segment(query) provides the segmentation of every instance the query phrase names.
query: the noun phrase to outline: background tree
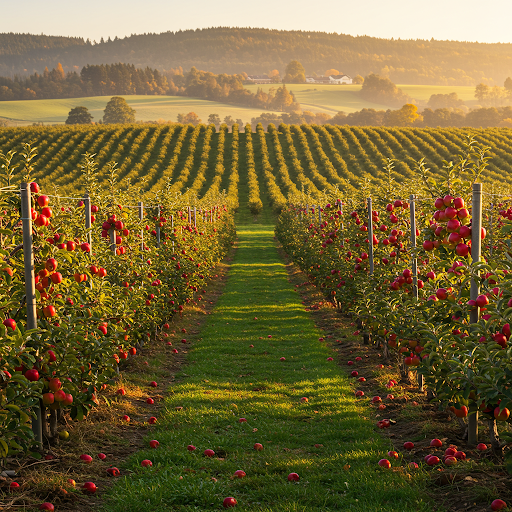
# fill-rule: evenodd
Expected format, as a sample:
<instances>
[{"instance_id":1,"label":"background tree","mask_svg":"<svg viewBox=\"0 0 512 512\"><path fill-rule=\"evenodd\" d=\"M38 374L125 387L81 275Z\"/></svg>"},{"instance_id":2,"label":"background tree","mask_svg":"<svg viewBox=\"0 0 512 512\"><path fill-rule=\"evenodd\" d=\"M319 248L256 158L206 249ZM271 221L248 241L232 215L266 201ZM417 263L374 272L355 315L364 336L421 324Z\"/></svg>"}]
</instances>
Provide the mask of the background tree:
<instances>
[{"instance_id":1,"label":"background tree","mask_svg":"<svg viewBox=\"0 0 512 512\"><path fill-rule=\"evenodd\" d=\"M129 106L124 98L117 96L111 98L109 102L108 102L104 111L103 122L106 123L135 123L135 115L136 111Z\"/></svg>"},{"instance_id":2,"label":"background tree","mask_svg":"<svg viewBox=\"0 0 512 512\"><path fill-rule=\"evenodd\" d=\"M292 60L287 66L285 71L285 75L283 79L284 83L305 83L305 70L301 63L296 60Z\"/></svg>"},{"instance_id":3,"label":"background tree","mask_svg":"<svg viewBox=\"0 0 512 512\"><path fill-rule=\"evenodd\" d=\"M280 83L281 81L281 77L279 72L277 69L273 69L268 75L272 82L273 83Z\"/></svg>"},{"instance_id":4,"label":"background tree","mask_svg":"<svg viewBox=\"0 0 512 512\"><path fill-rule=\"evenodd\" d=\"M489 94L489 89L491 88L485 84L481 83L476 86L474 95L477 100L482 103L486 103L485 102Z\"/></svg>"},{"instance_id":5,"label":"background tree","mask_svg":"<svg viewBox=\"0 0 512 512\"><path fill-rule=\"evenodd\" d=\"M341 111L338 111L327 123L331 125L341 125L346 124L346 122L347 116L345 112Z\"/></svg>"},{"instance_id":6,"label":"background tree","mask_svg":"<svg viewBox=\"0 0 512 512\"><path fill-rule=\"evenodd\" d=\"M202 122L202 121L198 116L197 114L193 112L189 112L188 114L178 114L177 119L178 119L178 123L188 124L192 124L196 126Z\"/></svg>"},{"instance_id":7,"label":"background tree","mask_svg":"<svg viewBox=\"0 0 512 512\"><path fill-rule=\"evenodd\" d=\"M386 111L386 113L384 121L387 126L399 126L403 127L408 126L412 126L416 121L420 121L421 116L417 113L417 106L412 104L405 104L402 108L394 111L390 110Z\"/></svg>"},{"instance_id":8,"label":"background tree","mask_svg":"<svg viewBox=\"0 0 512 512\"><path fill-rule=\"evenodd\" d=\"M218 130L219 125L220 127L221 121L220 116L217 114L210 114L208 118L208 124L214 124Z\"/></svg>"},{"instance_id":9,"label":"background tree","mask_svg":"<svg viewBox=\"0 0 512 512\"><path fill-rule=\"evenodd\" d=\"M504 83L504 88L508 96L512 96L512 78L508 77L507 78Z\"/></svg>"},{"instance_id":10,"label":"background tree","mask_svg":"<svg viewBox=\"0 0 512 512\"><path fill-rule=\"evenodd\" d=\"M70 110L68 114L68 118L66 119L65 124L71 125L72 124L91 124L93 118L86 107L81 106L75 107Z\"/></svg>"},{"instance_id":11,"label":"background tree","mask_svg":"<svg viewBox=\"0 0 512 512\"><path fill-rule=\"evenodd\" d=\"M369 101L397 107L411 102L412 98L406 94L387 78L383 78L376 74L373 73L365 77L360 93L359 91L360 96Z\"/></svg>"},{"instance_id":12,"label":"background tree","mask_svg":"<svg viewBox=\"0 0 512 512\"><path fill-rule=\"evenodd\" d=\"M335 68L331 68L327 70L326 70L324 74L324 76L328 77L329 76L334 75L338 75L340 74L339 70L333 69Z\"/></svg>"},{"instance_id":13,"label":"background tree","mask_svg":"<svg viewBox=\"0 0 512 512\"><path fill-rule=\"evenodd\" d=\"M282 110L280 111L286 110L294 104L294 98L292 94L288 91L285 85L278 88L274 97L273 102L273 107L277 110Z\"/></svg>"},{"instance_id":14,"label":"background tree","mask_svg":"<svg viewBox=\"0 0 512 512\"><path fill-rule=\"evenodd\" d=\"M364 77L358 74L353 79L353 84L363 84L364 82Z\"/></svg>"},{"instance_id":15,"label":"background tree","mask_svg":"<svg viewBox=\"0 0 512 512\"><path fill-rule=\"evenodd\" d=\"M226 125L231 126L236 123L235 122L235 121L231 115L228 115L227 117L226 115L223 121Z\"/></svg>"},{"instance_id":16,"label":"background tree","mask_svg":"<svg viewBox=\"0 0 512 512\"><path fill-rule=\"evenodd\" d=\"M435 94L431 95L427 105L432 109L453 108L457 108L464 104L463 100L459 99L457 93L453 92L448 94Z\"/></svg>"}]
</instances>

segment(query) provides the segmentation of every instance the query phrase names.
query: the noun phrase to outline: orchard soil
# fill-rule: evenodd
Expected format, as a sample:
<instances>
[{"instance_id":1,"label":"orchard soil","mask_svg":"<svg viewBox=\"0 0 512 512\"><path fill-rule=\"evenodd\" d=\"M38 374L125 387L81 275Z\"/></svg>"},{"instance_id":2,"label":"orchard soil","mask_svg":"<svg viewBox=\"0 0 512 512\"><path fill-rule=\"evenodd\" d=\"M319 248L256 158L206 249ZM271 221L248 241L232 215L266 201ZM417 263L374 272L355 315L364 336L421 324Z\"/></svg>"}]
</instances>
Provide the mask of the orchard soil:
<instances>
[{"instance_id":1,"label":"orchard soil","mask_svg":"<svg viewBox=\"0 0 512 512\"><path fill-rule=\"evenodd\" d=\"M7 497L0 500L1 510L36 510L43 501L52 502L61 511L76 511L85 512L97 510L102 501L102 494L116 479L107 477L106 468L119 465L123 475L123 460L142 447L144 437L152 430L146 420L151 416L158 417L159 405L165 392L172 392L172 385L186 376L187 350L189 344L200 340L201 327L224 288L233 251L217 268L217 278L210 283L202 302L187 306L181 316L174 319L168 332L159 336L157 341L128 359L122 370L119 382L99 396L99 404L83 422L72 422L68 416L58 429L70 432L69 441L59 441L53 446L45 446L44 454L55 457L49 460L9 459L7 469L14 470L18 476L14 479L0 477L0 488ZM353 368L346 363L357 355L364 357L357 367L358 372L373 376L356 387L366 392L364 397L394 395L394 400L385 400L386 410L380 410L374 405L375 424L381 418L389 418L395 422L390 429L379 430L380 434L389 438L396 451L404 456L403 465L410 461L421 462L426 454L435 453L439 456L448 445L455 445L466 454L469 460L452 468L430 468L431 483L427 490L444 509L455 512L482 512L490 510L489 503L497 497L512 503L511 479L499 461L493 458L490 449L482 453L465 448L462 426L451 413L428 401L426 393L421 393L409 382L400 382L392 388L386 388L387 381L399 378L392 370L397 365L388 365L380 351L374 345L364 345L354 320L343 316L335 307L324 299L320 291L307 282L305 275L282 254L287 262L290 284L300 292L305 309L310 311L317 326L325 332L324 342L337 352L338 364L349 373ZM95 495L84 495L80 489L85 481L93 481L99 488ZM444 442L440 451L430 447L430 440L436 437ZM81 464L78 457L85 452L93 457L92 464ZM21 485L19 492L9 493L8 488L12 479ZM404 441L413 441L416 447L410 452L404 453ZM121 387L127 392L123 397L115 392ZM145 403L148 396L156 401L152 406ZM76 480L76 488L66 482L69 478ZM148 385L153 379L159 384L156 389ZM103 462L96 457L101 452L107 456ZM131 418L129 424L121 419L126 414ZM170 353L175 347L179 354Z\"/></svg>"}]
</instances>

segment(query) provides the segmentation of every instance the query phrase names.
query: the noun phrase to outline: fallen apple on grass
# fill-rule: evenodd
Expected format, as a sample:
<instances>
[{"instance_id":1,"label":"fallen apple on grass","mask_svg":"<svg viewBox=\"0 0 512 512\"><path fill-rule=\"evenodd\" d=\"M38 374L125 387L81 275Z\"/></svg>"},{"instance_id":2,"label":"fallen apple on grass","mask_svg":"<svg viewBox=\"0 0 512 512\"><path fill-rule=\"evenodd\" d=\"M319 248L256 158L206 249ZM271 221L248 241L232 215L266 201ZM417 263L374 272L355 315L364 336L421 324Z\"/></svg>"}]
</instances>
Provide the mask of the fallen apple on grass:
<instances>
[{"instance_id":1,"label":"fallen apple on grass","mask_svg":"<svg viewBox=\"0 0 512 512\"><path fill-rule=\"evenodd\" d=\"M154 449L158 448L159 446L159 441L155 440L151 440L149 443L149 446Z\"/></svg>"},{"instance_id":2,"label":"fallen apple on grass","mask_svg":"<svg viewBox=\"0 0 512 512\"><path fill-rule=\"evenodd\" d=\"M215 454L215 452L211 449L207 449L203 452L205 456L209 457L213 457Z\"/></svg>"},{"instance_id":3,"label":"fallen apple on grass","mask_svg":"<svg viewBox=\"0 0 512 512\"><path fill-rule=\"evenodd\" d=\"M141 464L142 467L148 467L152 466L152 461L147 459L146 459L142 461Z\"/></svg>"},{"instance_id":4,"label":"fallen apple on grass","mask_svg":"<svg viewBox=\"0 0 512 512\"><path fill-rule=\"evenodd\" d=\"M387 459L381 459L380 461L379 459L378 465L382 467L387 469L391 468L391 462Z\"/></svg>"},{"instance_id":5,"label":"fallen apple on grass","mask_svg":"<svg viewBox=\"0 0 512 512\"><path fill-rule=\"evenodd\" d=\"M106 455L103 453L98 453L98 455L97 455L100 460L104 460L106 459Z\"/></svg>"},{"instance_id":6,"label":"fallen apple on grass","mask_svg":"<svg viewBox=\"0 0 512 512\"><path fill-rule=\"evenodd\" d=\"M258 451L262 451L263 449L263 445L259 443L255 443L253 449L254 447L254 450Z\"/></svg>"},{"instance_id":7,"label":"fallen apple on grass","mask_svg":"<svg viewBox=\"0 0 512 512\"><path fill-rule=\"evenodd\" d=\"M443 461L446 466L451 466L456 464L457 463L457 459L453 456L446 456Z\"/></svg>"},{"instance_id":8,"label":"fallen apple on grass","mask_svg":"<svg viewBox=\"0 0 512 512\"><path fill-rule=\"evenodd\" d=\"M491 510L494 511L498 511L503 510L507 508L507 503L500 499L495 499L491 504Z\"/></svg>"},{"instance_id":9,"label":"fallen apple on grass","mask_svg":"<svg viewBox=\"0 0 512 512\"><path fill-rule=\"evenodd\" d=\"M289 482L290 481L299 481L300 479L299 475L297 473L293 472L289 474L287 478Z\"/></svg>"},{"instance_id":10,"label":"fallen apple on grass","mask_svg":"<svg viewBox=\"0 0 512 512\"><path fill-rule=\"evenodd\" d=\"M39 506L39 510L43 510L53 512L55 509L53 504L49 502L44 502ZM495 509L498 510L500 509Z\"/></svg>"},{"instance_id":11,"label":"fallen apple on grass","mask_svg":"<svg viewBox=\"0 0 512 512\"><path fill-rule=\"evenodd\" d=\"M188 445L187 448L188 451L192 451L196 450L196 447L193 445Z\"/></svg>"},{"instance_id":12,"label":"fallen apple on grass","mask_svg":"<svg viewBox=\"0 0 512 512\"><path fill-rule=\"evenodd\" d=\"M238 478L242 478L246 476L246 473L242 470L238 470L234 472L234 476Z\"/></svg>"},{"instance_id":13,"label":"fallen apple on grass","mask_svg":"<svg viewBox=\"0 0 512 512\"><path fill-rule=\"evenodd\" d=\"M107 468L106 473L107 471L107 475L112 477L116 477L120 476L120 472L118 468L116 467L109 467L111 468Z\"/></svg>"},{"instance_id":14,"label":"fallen apple on grass","mask_svg":"<svg viewBox=\"0 0 512 512\"><path fill-rule=\"evenodd\" d=\"M235 498L233 497L226 497L223 501L223 507L226 508L231 508L236 506L237 504L237 502Z\"/></svg>"},{"instance_id":15,"label":"fallen apple on grass","mask_svg":"<svg viewBox=\"0 0 512 512\"><path fill-rule=\"evenodd\" d=\"M90 464L92 461L93 460L91 456L87 454L82 454L80 457L81 461L87 464Z\"/></svg>"},{"instance_id":16,"label":"fallen apple on grass","mask_svg":"<svg viewBox=\"0 0 512 512\"><path fill-rule=\"evenodd\" d=\"M94 494L96 492L97 488L97 486L92 482L85 482L82 487L84 493L90 494Z\"/></svg>"}]
</instances>

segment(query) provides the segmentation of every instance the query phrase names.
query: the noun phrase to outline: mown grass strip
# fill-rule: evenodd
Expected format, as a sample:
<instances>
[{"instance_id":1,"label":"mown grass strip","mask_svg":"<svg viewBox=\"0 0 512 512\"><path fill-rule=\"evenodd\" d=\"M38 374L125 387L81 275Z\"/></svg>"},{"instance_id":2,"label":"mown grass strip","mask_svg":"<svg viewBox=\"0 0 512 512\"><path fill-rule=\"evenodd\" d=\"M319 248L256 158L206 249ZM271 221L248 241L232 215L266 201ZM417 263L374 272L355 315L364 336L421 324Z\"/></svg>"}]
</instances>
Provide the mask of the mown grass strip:
<instances>
[{"instance_id":1,"label":"mown grass strip","mask_svg":"<svg viewBox=\"0 0 512 512\"><path fill-rule=\"evenodd\" d=\"M435 508L416 487L415 480L403 469L383 470L376 464L391 447L375 430L367 408L355 401L348 379L334 361L326 361L333 354L317 339L323 335L315 326L287 279L287 272L273 244L272 226L255 225L239 227L239 247L232 265L225 291L202 333L202 338L189 353L190 363L169 393L157 427L148 439L158 439L161 447L137 452L126 465L134 474L119 481L108 497L107 511L220 510L224 497L233 496L238 501L237 510L266 511L326 511L331 510L370 511L431 511ZM288 482L287 477L292 471L300 474L300 482ZM238 468L246 472L246 478L231 478ZM204 449L213 449L217 455L211 459L203 455ZM142 459L151 459L152 468L141 468ZM263 451L254 451L254 443L262 443ZM186 451L189 444L196 446L196 451ZM308 402L301 402L301 397L308 397Z\"/></svg>"}]
</instances>

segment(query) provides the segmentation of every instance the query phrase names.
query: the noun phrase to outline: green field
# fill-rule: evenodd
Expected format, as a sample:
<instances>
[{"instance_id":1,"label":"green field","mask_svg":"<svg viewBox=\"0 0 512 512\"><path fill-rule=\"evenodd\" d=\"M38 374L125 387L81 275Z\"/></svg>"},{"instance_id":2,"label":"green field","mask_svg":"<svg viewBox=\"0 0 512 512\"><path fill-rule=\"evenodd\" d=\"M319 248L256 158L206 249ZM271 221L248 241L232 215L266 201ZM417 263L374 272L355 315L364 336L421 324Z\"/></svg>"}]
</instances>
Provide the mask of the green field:
<instances>
[{"instance_id":1,"label":"green field","mask_svg":"<svg viewBox=\"0 0 512 512\"><path fill-rule=\"evenodd\" d=\"M316 113L322 112L333 115L339 111L343 111L347 113L358 111L364 108L370 108L388 110L389 106L364 100L357 95L361 89L361 85L328 85L306 84L288 84L287 88L293 92L297 100L301 105L303 110L309 110ZM468 86L432 86L410 85L398 85L402 90L416 100L417 104L426 104L432 94L448 94L456 91L460 99L464 100L468 107L474 106L477 102L474 98L474 87ZM266 91L273 85L248 85L248 89L255 93L259 86Z\"/></svg>"},{"instance_id":2,"label":"green field","mask_svg":"<svg viewBox=\"0 0 512 512\"><path fill-rule=\"evenodd\" d=\"M216 113L222 118L229 115L236 119L241 119L246 123L261 114L262 109L247 108L216 102L179 96L145 96L135 95L125 97L129 105L136 110L136 121L151 121L162 120L175 122L179 113L195 112L206 123L209 114ZM39 122L54 124L64 123L71 108L78 106L87 106L96 122L100 119L110 96L44 100L8 101L0 102L0 119L4 118L17 125L23 125ZM333 115L340 111L348 113L358 111L364 108L388 109L389 106L362 100L357 93L361 89L360 85L335 86L310 84L291 84L287 86L295 95L302 108L316 113L321 112ZM455 92L470 107L476 104L474 97L474 87L399 85L402 90L417 100L419 104L426 103L432 94L444 94ZM268 91L272 85L248 85L248 89L255 92L259 86Z\"/></svg>"},{"instance_id":3,"label":"green field","mask_svg":"<svg viewBox=\"0 0 512 512\"><path fill-rule=\"evenodd\" d=\"M134 95L125 97L127 103L136 110L136 121L154 121L160 120L176 122L178 113L195 112L203 122L207 122L208 116L213 113L217 114L223 119L230 114L235 120L240 117L246 124L252 118L260 115L262 109L245 108L206 100L176 96L156 96ZM106 104L110 100L110 96L43 100L9 101L0 102L0 119L4 118L18 125L36 122L59 124L64 123L71 108L78 106L84 106L88 108L95 122L102 118Z\"/></svg>"}]
</instances>

